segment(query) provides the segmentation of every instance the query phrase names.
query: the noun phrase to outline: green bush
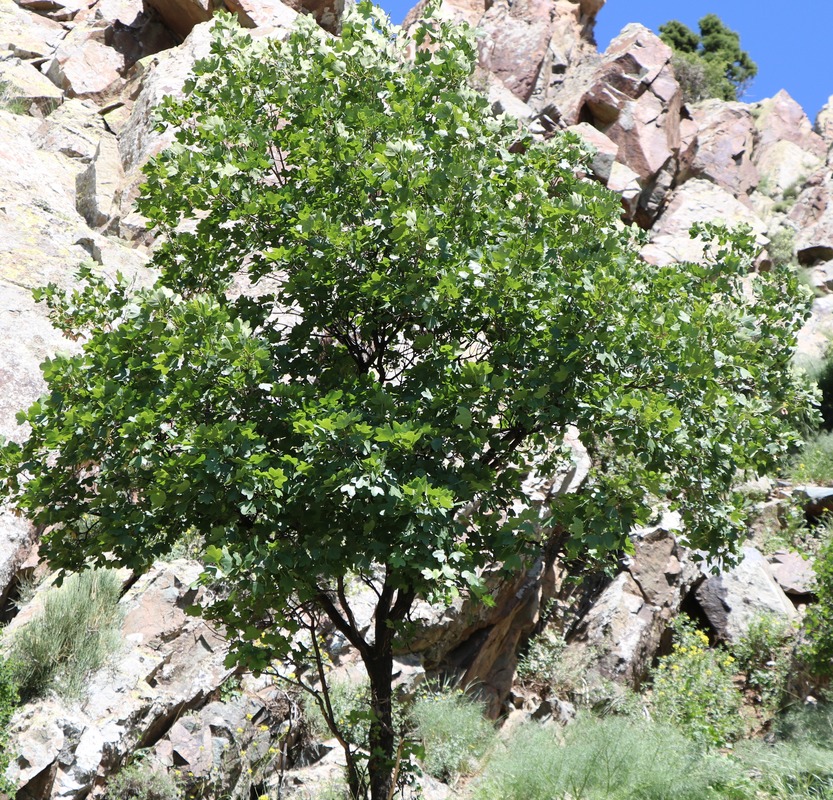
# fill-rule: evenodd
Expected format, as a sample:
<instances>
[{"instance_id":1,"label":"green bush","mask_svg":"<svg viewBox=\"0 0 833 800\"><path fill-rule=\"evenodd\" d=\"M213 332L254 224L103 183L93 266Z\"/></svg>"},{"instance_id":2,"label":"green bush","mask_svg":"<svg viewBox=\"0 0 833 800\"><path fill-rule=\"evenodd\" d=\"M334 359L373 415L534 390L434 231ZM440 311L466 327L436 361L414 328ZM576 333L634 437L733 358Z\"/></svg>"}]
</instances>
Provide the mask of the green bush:
<instances>
[{"instance_id":1,"label":"green bush","mask_svg":"<svg viewBox=\"0 0 833 800\"><path fill-rule=\"evenodd\" d=\"M725 757L705 755L695 743L667 726L612 717L601 719L586 715L567 728L561 745L558 730L528 724L514 732L503 748L494 752L474 790L474 800L635 800L695 800L721 798L752 798L749 782L738 768Z\"/></svg>"},{"instance_id":2,"label":"green bush","mask_svg":"<svg viewBox=\"0 0 833 800\"><path fill-rule=\"evenodd\" d=\"M796 633L789 623L770 614L761 614L753 619L747 631L733 649L737 668L745 673L747 687L757 692L761 704L768 715L772 716L781 708L790 667L790 649Z\"/></svg>"},{"instance_id":3,"label":"green bush","mask_svg":"<svg viewBox=\"0 0 833 800\"><path fill-rule=\"evenodd\" d=\"M833 676L833 538L829 538L821 547L814 563L817 602L809 606L804 621L804 637L799 652L801 658L813 673L820 676Z\"/></svg>"},{"instance_id":4,"label":"green bush","mask_svg":"<svg viewBox=\"0 0 833 800\"><path fill-rule=\"evenodd\" d=\"M357 747L367 748L369 730L368 701L370 688L367 681L352 682L345 679L336 679L329 683L328 692L336 723L346 741ZM309 694L305 694L302 699L305 716L310 733L317 738L329 739L332 734L318 704Z\"/></svg>"},{"instance_id":5,"label":"green bush","mask_svg":"<svg viewBox=\"0 0 833 800\"><path fill-rule=\"evenodd\" d=\"M672 623L675 639L672 652L660 659L656 668L652 671L653 685L652 704L656 718L674 724L689 737L707 746L721 746L738 738L744 733L744 725L740 715L742 697L734 682L734 657L721 648L710 648L707 635L696 628L688 618L681 615Z\"/></svg>"},{"instance_id":6,"label":"green bush","mask_svg":"<svg viewBox=\"0 0 833 800\"><path fill-rule=\"evenodd\" d=\"M19 703L19 693L14 671L8 662L0 657L0 794L6 793L13 794L15 789L5 777L6 770L11 760L12 755L8 748L9 723Z\"/></svg>"},{"instance_id":7,"label":"green bush","mask_svg":"<svg viewBox=\"0 0 833 800\"><path fill-rule=\"evenodd\" d=\"M155 770L144 764L133 764L123 769L107 781L104 797L108 800L180 800L183 796L182 790L175 779L166 772Z\"/></svg>"},{"instance_id":8,"label":"green bush","mask_svg":"<svg viewBox=\"0 0 833 800\"><path fill-rule=\"evenodd\" d=\"M444 689L440 691L420 695L415 701L410 711L410 717L424 746L424 770L437 779L451 782L474 771L478 760L495 740L496 732L491 722L484 718L482 706L460 689Z\"/></svg>"},{"instance_id":9,"label":"green bush","mask_svg":"<svg viewBox=\"0 0 833 800\"><path fill-rule=\"evenodd\" d=\"M819 403L819 409L822 427L828 430L833 429L833 358L829 352L810 376L816 383L820 394Z\"/></svg>"},{"instance_id":10,"label":"green bush","mask_svg":"<svg viewBox=\"0 0 833 800\"><path fill-rule=\"evenodd\" d=\"M820 433L806 442L802 450L794 459L787 474L793 482L800 483L829 484L833 483L833 432L825 432Z\"/></svg>"},{"instance_id":11,"label":"green bush","mask_svg":"<svg viewBox=\"0 0 833 800\"><path fill-rule=\"evenodd\" d=\"M53 587L45 593L42 610L13 635L10 646L10 659L13 663L21 695L25 699L41 696L52 689L65 696L79 696L89 674L103 666L120 645L122 612L118 604L122 584L115 572L104 570L91 570L69 577L61 587Z\"/></svg>"},{"instance_id":12,"label":"green bush","mask_svg":"<svg viewBox=\"0 0 833 800\"><path fill-rule=\"evenodd\" d=\"M795 239L796 233L794 229L790 227L780 227L769 235L770 242L767 248L768 253L773 265L778 267L790 264L795 260Z\"/></svg>"}]
</instances>

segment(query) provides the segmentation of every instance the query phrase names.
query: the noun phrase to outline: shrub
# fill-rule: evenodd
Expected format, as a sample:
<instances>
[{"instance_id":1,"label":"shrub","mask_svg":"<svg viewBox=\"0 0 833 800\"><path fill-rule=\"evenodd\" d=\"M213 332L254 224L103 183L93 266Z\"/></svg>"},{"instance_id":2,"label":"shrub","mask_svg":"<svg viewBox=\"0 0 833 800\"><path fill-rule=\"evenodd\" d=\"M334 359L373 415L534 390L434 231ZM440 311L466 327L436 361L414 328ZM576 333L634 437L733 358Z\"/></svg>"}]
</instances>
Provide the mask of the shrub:
<instances>
[{"instance_id":1,"label":"shrub","mask_svg":"<svg viewBox=\"0 0 833 800\"><path fill-rule=\"evenodd\" d=\"M675 53L672 60L672 65L675 76L680 86L684 103L688 104L697 102L712 96L706 63L696 54L688 53Z\"/></svg>"},{"instance_id":2,"label":"shrub","mask_svg":"<svg viewBox=\"0 0 833 800\"><path fill-rule=\"evenodd\" d=\"M517 674L522 681L536 686L558 695L567 695L574 699L585 692L588 688L586 680L589 666L592 660L593 651L589 649L580 650L568 649L562 636L549 630L545 630L540 634L532 639L526 652L519 660Z\"/></svg>"},{"instance_id":3,"label":"shrub","mask_svg":"<svg viewBox=\"0 0 833 800\"><path fill-rule=\"evenodd\" d=\"M416 732L423 742L425 751L424 770L437 779L454 782L461 776L473 772L477 762L495 739L496 733L492 723L483 717L483 707L460 689L445 689L418 696L410 711L410 716L415 726Z\"/></svg>"},{"instance_id":4,"label":"shrub","mask_svg":"<svg viewBox=\"0 0 833 800\"><path fill-rule=\"evenodd\" d=\"M833 432L822 432L806 442L802 450L794 459L789 469L789 477L793 482L802 483L827 484L833 483Z\"/></svg>"},{"instance_id":5,"label":"shrub","mask_svg":"<svg viewBox=\"0 0 833 800\"><path fill-rule=\"evenodd\" d=\"M780 267L790 264L795 260L795 230L790 227L780 227L769 235L770 242L767 248L768 253L773 265Z\"/></svg>"},{"instance_id":6,"label":"shrub","mask_svg":"<svg viewBox=\"0 0 833 800\"><path fill-rule=\"evenodd\" d=\"M790 646L796 633L789 623L770 614L761 614L752 620L747 631L732 650L737 662L737 668L746 674L746 686L758 692L760 702L768 716L774 715L781 707L790 666Z\"/></svg>"},{"instance_id":7,"label":"shrub","mask_svg":"<svg viewBox=\"0 0 833 800\"><path fill-rule=\"evenodd\" d=\"M15 90L13 86L10 82L4 80L0 80L0 110L4 110L17 115L29 115L29 104L23 99L15 96Z\"/></svg>"},{"instance_id":8,"label":"shrub","mask_svg":"<svg viewBox=\"0 0 833 800\"><path fill-rule=\"evenodd\" d=\"M88 676L104 665L120 644L120 626L122 614L118 604L122 586L121 581L113 571L91 570L70 577L61 587L53 587L46 592L41 612L14 634L10 646L11 656L22 697L26 699L43 695L51 689L70 697L79 695Z\"/></svg>"},{"instance_id":9,"label":"shrub","mask_svg":"<svg viewBox=\"0 0 833 800\"><path fill-rule=\"evenodd\" d=\"M166 772L155 770L146 765L140 764L133 764L123 769L111 778L107 783L104 797L108 800L180 800L183 795L181 788L173 777Z\"/></svg>"},{"instance_id":10,"label":"shrub","mask_svg":"<svg viewBox=\"0 0 833 800\"><path fill-rule=\"evenodd\" d=\"M346 741L357 747L366 748L368 743L369 726L368 707L369 685L367 681L352 682L346 679L335 679L328 685L329 699L334 713L335 721ZM303 705L308 726L311 734L319 738L329 739L332 735L318 704L308 693L303 698Z\"/></svg>"},{"instance_id":11,"label":"shrub","mask_svg":"<svg viewBox=\"0 0 833 800\"><path fill-rule=\"evenodd\" d=\"M705 745L721 746L738 738L744 731L744 725L740 715L742 696L734 684L734 657L721 648L710 648L707 635L696 628L688 618L680 616L672 624L675 636L672 653L661 658L653 674L653 693L652 702L656 717L674 724L687 735Z\"/></svg>"},{"instance_id":12,"label":"shrub","mask_svg":"<svg viewBox=\"0 0 833 800\"><path fill-rule=\"evenodd\" d=\"M16 678L13 670L8 662L0 657L0 794L13 794L15 789L5 777L5 772L11 760L11 754L8 750L9 723L19 703L19 696Z\"/></svg>"},{"instance_id":13,"label":"shrub","mask_svg":"<svg viewBox=\"0 0 833 800\"><path fill-rule=\"evenodd\" d=\"M821 548L814 563L817 602L809 606L804 621L804 639L800 649L800 655L812 672L821 676L833 676L833 538L829 538Z\"/></svg>"},{"instance_id":14,"label":"shrub","mask_svg":"<svg viewBox=\"0 0 833 800\"><path fill-rule=\"evenodd\" d=\"M810 378L816 382L820 394L819 403L819 411L821 418L822 427L828 430L833 429L833 356L829 352L810 374Z\"/></svg>"},{"instance_id":15,"label":"shrub","mask_svg":"<svg viewBox=\"0 0 833 800\"><path fill-rule=\"evenodd\" d=\"M557 731L529 724L519 729L503 748L494 753L474 791L474 800L595 800L603 798L630 800L698 800L708 798L747 798L752 796L748 782L740 770L725 757L705 755L696 744L667 726L612 717L601 719L585 716L565 730L563 745L559 743Z\"/></svg>"}]
</instances>

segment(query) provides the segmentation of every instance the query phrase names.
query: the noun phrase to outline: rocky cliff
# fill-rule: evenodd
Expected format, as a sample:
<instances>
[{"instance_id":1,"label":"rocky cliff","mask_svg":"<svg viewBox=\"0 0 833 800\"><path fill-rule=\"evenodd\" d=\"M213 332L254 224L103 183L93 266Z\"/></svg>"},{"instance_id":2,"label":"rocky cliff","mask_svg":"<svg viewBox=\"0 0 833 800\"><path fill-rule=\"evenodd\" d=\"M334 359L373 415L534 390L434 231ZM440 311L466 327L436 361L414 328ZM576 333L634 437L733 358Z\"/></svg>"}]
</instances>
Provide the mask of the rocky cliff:
<instances>
[{"instance_id":1,"label":"rocky cliff","mask_svg":"<svg viewBox=\"0 0 833 800\"><path fill-rule=\"evenodd\" d=\"M695 220L750 224L762 248L759 264L794 258L806 268L818 293L813 317L802 334L801 352L819 356L833 330L833 132L833 107L824 108L814 126L786 91L755 104L709 100L686 106L674 74L669 47L638 23L625 28L603 54L596 51L592 26L604 0L446 0L441 13L481 27L479 79L497 111L518 116L543 138L565 129L577 132L595 148L591 176L621 195L623 218L647 230L644 258L660 264L697 259L702 251L687 231ZM194 61L207 53L212 13L224 3L204 0L0 0L0 396L0 434L14 439L26 435L15 423L15 413L35 399L42 388L38 364L52 353L74 347L53 330L30 290L51 280L68 287L77 264L88 259L141 281L153 239L133 207L144 164L169 141L152 123L152 111L166 94L180 94ZM281 768L314 760L325 751L303 746L296 703L277 685L231 675L224 667L222 634L184 615L197 569L188 560L156 565L147 576L128 580L122 602L124 645L113 668L94 677L83 702L72 703L56 698L23 707L14 718L10 773L22 799L100 795L109 775L140 747L162 766L179 770L210 794L240 797L287 779ZM791 619L796 608L785 592L806 599L806 570L783 555L772 563L750 548L738 569L707 581L676 541L668 520L651 529L634 533L635 555L614 580L598 582L576 597L565 580L564 566L543 559L498 592L496 608L423 609L421 632L401 658L400 683L408 686L427 670L441 668L481 683L492 714L505 711L512 692L518 649L541 623L542 608L554 609L575 650L587 653L595 671L610 678L637 684L660 647L667 624L684 603L697 602L718 634L729 640L743 627L752 594L757 606ZM0 608L9 633L24 622L45 587L17 614L21 585L27 577L46 574L37 557L37 532L5 510L0 515ZM299 13L310 13L327 30L337 35L344 0L225 0L225 4L255 36L282 36ZM346 675L355 667L348 653L335 659ZM315 771L309 767L291 779L300 785ZM406 29L422 12L419 4L405 22Z\"/></svg>"}]
</instances>

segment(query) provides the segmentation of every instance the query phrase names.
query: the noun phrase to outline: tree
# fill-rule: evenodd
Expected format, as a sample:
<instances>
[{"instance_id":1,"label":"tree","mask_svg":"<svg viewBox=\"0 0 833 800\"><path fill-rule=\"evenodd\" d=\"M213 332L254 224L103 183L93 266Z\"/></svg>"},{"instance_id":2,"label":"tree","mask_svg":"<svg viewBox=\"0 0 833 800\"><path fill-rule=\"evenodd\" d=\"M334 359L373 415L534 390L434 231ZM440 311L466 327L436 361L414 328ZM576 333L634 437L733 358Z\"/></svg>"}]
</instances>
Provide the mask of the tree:
<instances>
[{"instance_id":1,"label":"tree","mask_svg":"<svg viewBox=\"0 0 833 800\"><path fill-rule=\"evenodd\" d=\"M699 35L678 20L673 20L659 27L661 39L675 51L675 69L687 102L694 102L711 96L732 102L743 95L752 79L757 73L757 66L746 51L741 49L739 35L726 27L716 14L708 14L699 21Z\"/></svg>"},{"instance_id":2,"label":"tree","mask_svg":"<svg viewBox=\"0 0 833 800\"><path fill-rule=\"evenodd\" d=\"M31 427L26 443L4 445L0 475L3 494L46 531L41 552L64 571L116 564L142 570L193 529L205 535L205 581L222 590L199 613L226 626L233 661L259 672L290 654L309 656L322 685L326 683L318 637L327 625L341 632L362 658L370 680L369 791L373 800L388 800L394 792L397 740L392 717L392 649L417 596L439 601L463 590L485 595L480 570L497 562L510 570L540 544L587 557L630 549L628 531L663 501L681 509L691 545L726 555L742 531L741 499L731 491L739 471L766 472L796 441L808 396L788 371L796 331L807 314L797 277L784 268L749 277L751 237L702 228L714 249L705 264L656 268L639 259L639 235L621 223L619 197L581 176L587 155L568 133L539 143L509 118L492 116L487 102L468 86L477 55L471 32L427 16L415 35L415 55L379 10L363 3L346 15L340 39L326 36L304 17L286 41L252 40L226 19L218 20L211 56L197 66L186 100L165 102L161 123L174 129L177 141L151 164L139 207L159 231L155 286L135 291L83 267L79 287L65 295L52 285L40 293L56 324L83 343L80 355L54 357L43 366L48 392L20 418ZM575 425L595 465L581 491L551 496L546 512L517 505L520 481L532 468L547 476L571 468L564 435ZM352 610L346 584L357 578L376 593L375 621L365 634ZM324 694L320 699L329 725L346 747L351 792L365 793L365 775Z\"/></svg>"}]
</instances>

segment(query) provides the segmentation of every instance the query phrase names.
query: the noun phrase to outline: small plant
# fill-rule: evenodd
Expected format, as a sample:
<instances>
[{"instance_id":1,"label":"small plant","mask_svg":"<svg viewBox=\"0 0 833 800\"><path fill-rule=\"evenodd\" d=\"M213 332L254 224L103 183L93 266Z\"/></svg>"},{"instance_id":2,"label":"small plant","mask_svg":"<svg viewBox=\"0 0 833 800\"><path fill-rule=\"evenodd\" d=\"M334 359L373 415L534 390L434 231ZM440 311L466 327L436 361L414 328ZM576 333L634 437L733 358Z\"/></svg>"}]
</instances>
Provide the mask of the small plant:
<instances>
[{"instance_id":1,"label":"small plant","mask_svg":"<svg viewBox=\"0 0 833 800\"><path fill-rule=\"evenodd\" d=\"M616 717L600 719L587 715L566 729L562 745L556 731L533 724L522 727L489 760L474 792L475 800L631 800L702 800L718 798L752 798L751 787L740 769L725 757L705 755L696 744L668 726Z\"/></svg>"},{"instance_id":2,"label":"small plant","mask_svg":"<svg viewBox=\"0 0 833 800\"><path fill-rule=\"evenodd\" d=\"M115 572L104 570L90 570L69 577L61 587L53 587L45 593L42 611L12 636L10 647L10 659L13 663L21 695L25 699L41 696L52 690L69 697L79 696L88 676L104 665L119 646L122 612L118 605L122 584Z\"/></svg>"},{"instance_id":3,"label":"small plant","mask_svg":"<svg viewBox=\"0 0 833 800\"><path fill-rule=\"evenodd\" d=\"M795 201L798 197L805 180L806 179L802 176L792 183L783 191L782 196L785 201Z\"/></svg>"},{"instance_id":4,"label":"small plant","mask_svg":"<svg viewBox=\"0 0 833 800\"><path fill-rule=\"evenodd\" d=\"M220 686L218 690L218 695L220 702L227 703L234 701L242 695L242 689L241 680L238 675L232 675L224 682Z\"/></svg>"},{"instance_id":5,"label":"small plant","mask_svg":"<svg viewBox=\"0 0 833 800\"><path fill-rule=\"evenodd\" d=\"M181 800L183 793L181 788L173 776L160 770L155 770L145 764L137 763L126 767L109 779L107 783L104 796L106 800Z\"/></svg>"},{"instance_id":6,"label":"small plant","mask_svg":"<svg viewBox=\"0 0 833 800\"><path fill-rule=\"evenodd\" d=\"M416 733L421 739L425 748L424 765L425 771L437 779L453 783L461 776L473 773L478 761L495 739L496 733L492 723L485 719L482 706L462 690L449 687L423 694L416 699L410 711L410 717L415 726Z\"/></svg>"},{"instance_id":7,"label":"small plant","mask_svg":"<svg viewBox=\"0 0 833 800\"><path fill-rule=\"evenodd\" d=\"M747 631L733 649L737 668L745 673L746 686L757 692L759 701L767 717L772 717L781 709L790 667L790 648L796 632L787 622L770 614L761 614L752 620Z\"/></svg>"},{"instance_id":8,"label":"small plant","mask_svg":"<svg viewBox=\"0 0 833 800\"><path fill-rule=\"evenodd\" d=\"M653 689L652 704L656 717L674 724L687 735L706 746L721 746L736 739L744 733L744 725L740 715L742 697L734 683L734 657L721 648L710 648L707 635L682 614L672 623L675 639L671 654L662 657L653 672Z\"/></svg>"}]
</instances>

